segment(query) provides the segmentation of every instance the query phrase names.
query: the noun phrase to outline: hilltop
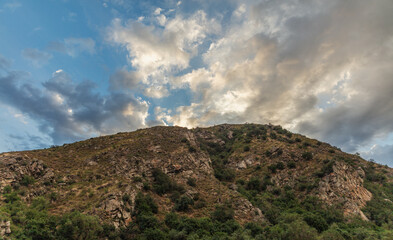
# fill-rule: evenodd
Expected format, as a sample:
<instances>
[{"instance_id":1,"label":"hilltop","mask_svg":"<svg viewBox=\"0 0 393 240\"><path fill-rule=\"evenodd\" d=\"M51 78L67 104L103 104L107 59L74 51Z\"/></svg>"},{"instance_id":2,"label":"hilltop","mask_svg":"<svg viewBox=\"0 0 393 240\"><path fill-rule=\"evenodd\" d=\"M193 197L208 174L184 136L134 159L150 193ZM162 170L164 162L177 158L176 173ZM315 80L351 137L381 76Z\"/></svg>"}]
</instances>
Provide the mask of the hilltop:
<instances>
[{"instance_id":1,"label":"hilltop","mask_svg":"<svg viewBox=\"0 0 393 240\"><path fill-rule=\"evenodd\" d=\"M0 213L0 236L13 239L225 239L245 239L249 238L266 239L391 239L393 216L393 169L364 160L360 156L346 153L331 145L290 132L279 126L251 124L224 124L206 128L156 127L96 138L46 149L0 154L0 190L1 194Z\"/></svg>"}]
</instances>

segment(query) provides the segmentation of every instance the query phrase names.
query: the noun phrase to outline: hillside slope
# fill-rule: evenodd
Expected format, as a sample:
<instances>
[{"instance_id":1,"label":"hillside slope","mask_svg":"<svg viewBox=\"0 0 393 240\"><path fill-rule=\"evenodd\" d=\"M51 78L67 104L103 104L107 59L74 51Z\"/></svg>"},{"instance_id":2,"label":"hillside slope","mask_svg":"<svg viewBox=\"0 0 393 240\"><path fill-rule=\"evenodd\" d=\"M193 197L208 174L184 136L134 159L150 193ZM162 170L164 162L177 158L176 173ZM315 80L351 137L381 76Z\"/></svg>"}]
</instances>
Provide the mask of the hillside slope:
<instances>
[{"instance_id":1,"label":"hillside slope","mask_svg":"<svg viewBox=\"0 0 393 240\"><path fill-rule=\"evenodd\" d=\"M160 221L167 219L170 212L192 219L205 217L214 219L215 213L230 213L228 217L245 226L251 223L262 228L260 236L269 236L272 228L286 221L284 213L297 215L297 220L306 222L313 230L322 234L338 224L358 221L373 225L372 229L381 228L378 234L382 234L393 219L393 172L390 168L366 161L355 155L345 153L327 144L292 133L278 126L249 124L235 125L225 124L207 128L155 127L133 132L95 138L71 144L40 150L6 153L0 154L0 191L3 192L0 216L0 227L5 237L24 231L8 204L20 201L34 207L35 199L47 199L46 209L50 216L63 216L68 213L78 212L99 217L101 223L109 223L120 229L139 223L138 216L142 216L140 201L154 202L158 209L149 211ZM143 236L143 230L139 224L138 232L128 236ZM169 232L170 227L158 227L162 233Z\"/></svg>"}]
</instances>

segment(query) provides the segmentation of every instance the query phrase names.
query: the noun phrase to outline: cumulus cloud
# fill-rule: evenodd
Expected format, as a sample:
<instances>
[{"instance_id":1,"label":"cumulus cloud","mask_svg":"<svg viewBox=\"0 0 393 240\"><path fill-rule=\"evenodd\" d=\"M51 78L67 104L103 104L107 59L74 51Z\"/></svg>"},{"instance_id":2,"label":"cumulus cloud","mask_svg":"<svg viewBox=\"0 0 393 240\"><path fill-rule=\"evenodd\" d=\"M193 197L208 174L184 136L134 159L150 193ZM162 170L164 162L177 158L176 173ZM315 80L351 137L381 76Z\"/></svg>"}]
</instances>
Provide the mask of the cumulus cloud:
<instances>
[{"instance_id":1,"label":"cumulus cloud","mask_svg":"<svg viewBox=\"0 0 393 240\"><path fill-rule=\"evenodd\" d=\"M118 43L126 47L129 53L130 63L136 70L140 76L140 82L148 85L148 89L144 92L151 97L159 97L166 96L165 92L168 91L162 86L169 81L169 77L189 67L189 62L198 52L198 48L207 36L219 30L219 26L213 19L207 19L206 14L202 11L198 11L188 18L184 18L179 14L174 18L160 22L164 29L151 25L145 25L137 21L128 21L124 26L119 19L115 19L108 31L108 40L114 42ZM162 9L157 9L154 14L160 14ZM159 93L160 89L164 92Z\"/></svg>"},{"instance_id":2,"label":"cumulus cloud","mask_svg":"<svg viewBox=\"0 0 393 240\"><path fill-rule=\"evenodd\" d=\"M371 4L367 0L333 1L276 1L248 1L238 4L229 15L217 15L213 17L202 10L186 15L177 12L174 17L166 16L165 21L158 19L161 28L131 21L123 25L120 20L115 20L109 32L110 40L124 45L128 49L131 64L141 75L141 81L149 88L167 85L166 89L189 88L193 94L193 102L189 105L178 107L175 112L160 111L156 118L172 124L192 127L227 122L255 122L280 124L292 129L343 147L346 151L354 151L376 138L393 132L393 80L393 30L392 19L393 3L388 0L382 0ZM157 8L154 14L158 18L164 11ZM200 65L194 65L191 60L200 58ZM149 95L149 89L144 92Z\"/></svg>"},{"instance_id":3,"label":"cumulus cloud","mask_svg":"<svg viewBox=\"0 0 393 240\"><path fill-rule=\"evenodd\" d=\"M91 82L86 81L76 84L70 78L64 71L59 70L54 73L52 78L42 84L42 88L38 88L26 83L22 83L18 74L12 71L6 76L0 78L0 101L13 107L39 122L41 132L50 136L55 144L73 141L96 135L112 133L120 131L129 131L137 128L146 126L146 122L148 106L147 102L122 93L115 93L111 92L107 95L101 95L93 91L95 85Z\"/></svg>"},{"instance_id":4,"label":"cumulus cloud","mask_svg":"<svg viewBox=\"0 0 393 240\"><path fill-rule=\"evenodd\" d=\"M117 126L122 129L133 128L150 124L171 124L191 127L211 125L225 122L234 123L248 122L280 124L292 130L338 145L346 151L358 151L377 139L382 139L393 132L393 16L393 3L389 0L368 1L364 0L298 1L275 0L253 1L202 1L167 2L159 8L148 3L150 14L138 19L114 19L106 30L106 41L121 46L127 51L129 66L115 71L109 80L110 90L106 96L92 92L94 86L88 82L76 84L63 72L58 72L39 89L26 84L18 85L18 77L11 73L1 79L0 97L11 105L43 120L42 127L49 126L49 130L57 141L76 138L92 133L109 133L115 131ZM83 52L95 54L95 41L91 39L70 38L63 41L51 43L49 49L75 56ZM191 92L190 104L171 106L159 105L181 88ZM146 120L149 104L129 94L157 99L155 106L155 119ZM390 148L377 145L371 155L386 159ZM113 0L110 4L132 7L125 1ZM0 68L8 65L0 59ZM366 156L371 153L361 152ZM43 103L46 108L39 107Z\"/></svg>"},{"instance_id":5,"label":"cumulus cloud","mask_svg":"<svg viewBox=\"0 0 393 240\"><path fill-rule=\"evenodd\" d=\"M65 41L59 41L51 42L49 43L47 48L52 51L55 51L67 54L70 56L75 57L82 53L94 54L95 52L95 42L93 39L89 38L67 38L63 40Z\"/></svg>"},{"instance_id":6,"label":"cumulus cloud","mask_svg":"<svg viewBox=\"0 0 393 240\"><path fill-rule=\"evenodd\" d=\"M38 67L40 67L46 64L53 56L49 53L33 48L27 48L22 51L22 55L25 59L29 60L32 64Z\"/></svg>"}]
</instances>

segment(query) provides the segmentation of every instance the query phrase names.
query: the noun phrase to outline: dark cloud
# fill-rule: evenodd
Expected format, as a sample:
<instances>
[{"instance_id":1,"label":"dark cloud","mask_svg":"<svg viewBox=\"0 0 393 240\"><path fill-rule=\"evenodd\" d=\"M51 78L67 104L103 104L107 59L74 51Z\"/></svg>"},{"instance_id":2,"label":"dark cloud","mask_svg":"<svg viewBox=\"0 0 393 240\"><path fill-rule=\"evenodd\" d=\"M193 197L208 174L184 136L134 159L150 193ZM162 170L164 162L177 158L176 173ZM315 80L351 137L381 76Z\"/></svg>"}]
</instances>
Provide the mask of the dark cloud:
<instances>
[{"instance_id":1,"label":"dark cloud","mask_svg":"<svg viewBox=\"0 0 393 240\"><path fill-rule=\"evenodd\" d=\"M60 144L77 140L96 135L112 133L120 131L128 131L139 127L144 126L144 121L147 116L147 104L128 95L120 93L111 93L105 96L93 92L94 86L91 82L82 82L78 84L73 83L67 74L60 70L54 74L53 78L44 83L42 89L37 88L29 84L19 82L19 75L12 73L0 79L0 100L26 114L40 124L39 128L41 132L50 136L55 144Z\"/></svg>"},{"instance_id":2,"label":"dark cloud","mask_svg":"<svg viewBox=\"0 0 393 240\"><path fill-rule=\"evenodd\" d=\"M139 77L137 72L130 72L124 69L119 69L115 71L115 72L110 78L110 85L111 89L115 90L128 89L132 90L133 89L138 85L139 81L141 81L141 77L140 75Z\"/></svg>"}]
</instances>

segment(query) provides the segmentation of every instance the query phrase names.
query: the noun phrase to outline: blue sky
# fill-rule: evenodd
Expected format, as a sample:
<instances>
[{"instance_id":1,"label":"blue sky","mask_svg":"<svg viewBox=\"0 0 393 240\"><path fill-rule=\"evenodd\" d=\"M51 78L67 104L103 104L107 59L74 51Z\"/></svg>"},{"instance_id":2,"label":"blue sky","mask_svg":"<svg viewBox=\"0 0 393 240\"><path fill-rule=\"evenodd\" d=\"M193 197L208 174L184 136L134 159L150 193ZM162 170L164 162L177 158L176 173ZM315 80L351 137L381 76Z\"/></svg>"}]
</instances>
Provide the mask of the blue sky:
<instances>
[{"instance_id":1,"label":"blue sky","mask_svg":"<svg viewBox=\"0 0 393 240\"><path fill-rule=\"evenodd\" d=\"M360 152L363 157L393 166L393 6L391 0L378 0L372 3L365 0L333 1L281 0L241 1L221 0L213 1L191 0L186 1L64 0L47 0L37 1L5 0L0 2L0 123L0 151L8 151L41 148L108 134L159 125L176 125L188 127L207 126L223 123L242 123L246 122L279 124L293 131L328 142L350 152Z\"/></svg>"}]
</instances>

